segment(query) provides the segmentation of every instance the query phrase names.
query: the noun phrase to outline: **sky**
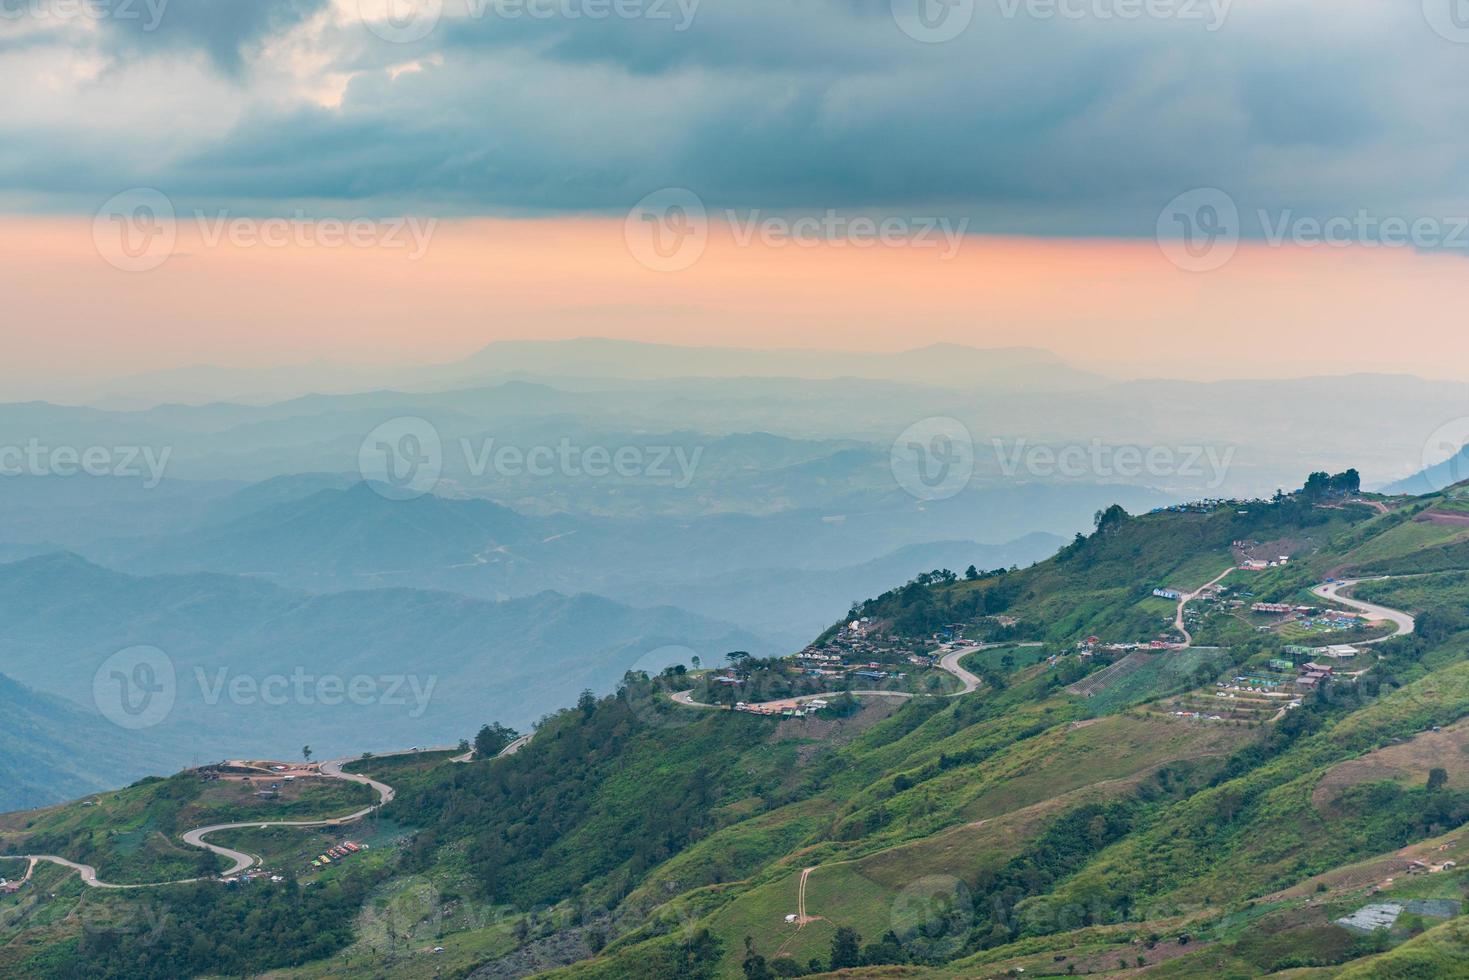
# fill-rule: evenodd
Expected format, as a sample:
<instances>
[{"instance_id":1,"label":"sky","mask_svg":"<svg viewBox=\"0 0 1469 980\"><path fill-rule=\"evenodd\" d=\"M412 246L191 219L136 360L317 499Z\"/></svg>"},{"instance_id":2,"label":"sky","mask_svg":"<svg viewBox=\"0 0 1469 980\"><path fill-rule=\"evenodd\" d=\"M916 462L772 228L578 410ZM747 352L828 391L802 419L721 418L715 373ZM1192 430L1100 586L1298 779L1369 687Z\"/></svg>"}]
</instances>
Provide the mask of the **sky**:
<instances>
[{"instance_id":1,"label":"sky","mask_svg":"<svg viewBox=\"0 0 1469 980\"><path fill-rule=\"evenodd\" d=\"M1463 378L1469 347L1457 326L1468 293L1469 34L1447 1L1234 3L1216 0L326 0L0 0L0 147L0 334L14 369L41 376L90 376L188 365L450 360L500 338L611 336L679 343L898 349L945 340L981 346L1034 345L1123 376L1286 376L1372 369Z\"/></svg>"}]
</instances>

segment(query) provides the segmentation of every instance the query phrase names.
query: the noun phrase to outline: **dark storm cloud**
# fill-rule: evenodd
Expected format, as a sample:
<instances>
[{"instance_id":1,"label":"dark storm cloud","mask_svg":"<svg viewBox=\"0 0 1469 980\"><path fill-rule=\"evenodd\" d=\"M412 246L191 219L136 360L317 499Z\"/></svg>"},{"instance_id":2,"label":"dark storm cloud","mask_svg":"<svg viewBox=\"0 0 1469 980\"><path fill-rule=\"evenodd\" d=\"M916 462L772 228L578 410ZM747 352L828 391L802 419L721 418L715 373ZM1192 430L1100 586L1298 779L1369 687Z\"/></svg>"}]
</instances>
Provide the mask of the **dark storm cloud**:
<instances>
[{"instance_id":1,"label":"dark storm cloud","mask_svg":"<svg viewBox=\"0 0 1469 980\"><path fill-rule=\"evenodd\" d=\"M1469 209L1463 190L1469 135L1458 122L1469 108L1469 50L1434 34L1416 11L1338 10L1296 0L1234 9L1216 0L1217 26L1164 17L1125 22L1099 16L1119 0L1067 0L1079 16L1040 16L1023 0L980 0L971 26L946 43L925 43L902 29L887 0L623 0L637 16L586 16L591 0L446 0L444 18L425 34L394 44L355 19L355 1L316 24L327 0L172 0L157 33L113 24L101 36L117 64L104 80L77 83L82 98L127 72L145 72L181 52L206 52L228 82L195 118L154 109L153 89L139 88L116 112L128 126L117 145L126 150L162 130L172 136L166 152L129 152L95 191L150 184L197 202L267 209L306 199L366 210L410 207L447 213L621 211L660 187L691 187L713 208L870 208L971 216L975 230L1060 234L1151 234L1163 203L1194 186L1225 187L1243 207L1347 210L1366 205L1401 214ZM0 123L0 190L52 191L57 181L96 184L97 166L58 175L47 160L85 159L94 141L58 113L55 120ZM266 39L295 37L296 52L262 68ZM316 78L341 78L333 99L315 99ZM218 124L204 136L189 138L200 120Z\"/></svg>"},{"instance_id":2,"label":"dark storm cloud","mask_svg":"<svg viewBox=\"0 0 1469 980\"><path fill-rule=\"evenodd\" d=\"M112 51L137 56L147 56L169 50L198 50L206 54L219 69L231 75L238 75L244 67L246 53L251 46L289 29L326 8L331 0L108 0L118 10L138 10L141 16L110 16L99 20L107 29ZM149 5L156 5L157 15L149 14Z\"/></svg>"}]
</instances>

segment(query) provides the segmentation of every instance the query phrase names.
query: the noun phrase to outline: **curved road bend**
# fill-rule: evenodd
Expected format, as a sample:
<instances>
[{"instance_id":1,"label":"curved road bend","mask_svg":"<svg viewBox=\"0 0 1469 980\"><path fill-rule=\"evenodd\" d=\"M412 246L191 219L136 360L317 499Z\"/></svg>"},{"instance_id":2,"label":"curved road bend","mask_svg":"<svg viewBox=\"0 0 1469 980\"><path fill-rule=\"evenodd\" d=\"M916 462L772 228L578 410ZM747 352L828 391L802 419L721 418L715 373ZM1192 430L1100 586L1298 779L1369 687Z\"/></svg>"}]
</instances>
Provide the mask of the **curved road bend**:
<instances>
[{"instance_id":1,"label":"curved road bend","mask_svg":"<svg viewBox=\"0 0 1469 980\"><path fill-rule=\"evenodd\" d=\"M362 760L358 757L326 761L319 765L322 777L345 780L369 786L378 794L378 802L348 815L317 820L287 821L245 821L210 825L186 831L181 838L186 844L204 849L223 857L232 862L232 867L218 875L140 884L116 884L100 880L94 867L54 855L13 855L33 862L44 861L77 871L82 881L90 887L118 889L148 888L208 881L237 875L254 866L260 859L244 852L207 842L204 838L215 833L233 829L285 827L305 828L347 825L361 820L395 798L395 790L387 784L360 774L344 772L342 768L345 764ZM525 735L507 745L496 757L516 754L530 739L532 735ZM414 750L375 756L382 759L419 753ZM469 760L462 756L451 760L457 762ZM421 751L444 751L430 749Z\"/></svg>"},{"instance_id":2,"label":"curved road bend","mask_svg":"<svg viewBox=\"0 0 1469 980\"><path fill-rule=\"evenodd\" d=\"M1035 642L1018 643L985 643L975 644L952 651L941 658L937 666L957 679L961 685L961 690L938 696L947 697L957 697L974 692L982 682L980 678L960 665L962 658L976 652L1003 646L1030 647L1043 645ZM916 695L908 692L869 690L853 690L849 692L825 692L760 703L754 706L795 704L828 697L834 694L847 693L858 696L870 696L909 699ZM725 705L715 705L694 701L692 689L669 695L674 702L683 706L716 709L727 709Z\"/></svg>"},{"instance_id":3,"label":"curved road bend","mask_svg":"<svg viewBox=\"0 0 1469 980\"><path fill-rule=\"evenodd\" d=\"M1368 615L1369 617L1393 622L1397 628L1395 632L1386 636L1367 640L1355 641L1353 645L1364 645L1376 643L1413 633L1416 625L1414 617L1402 611L1340 595L1341 590L1350 588L1364 581L1384 581L1394 576L1379 576L1371 579L1356 579L1324 584L1314 587L1312 593L1322 598L1337 602Z\"/></svg>"}]
</instances>

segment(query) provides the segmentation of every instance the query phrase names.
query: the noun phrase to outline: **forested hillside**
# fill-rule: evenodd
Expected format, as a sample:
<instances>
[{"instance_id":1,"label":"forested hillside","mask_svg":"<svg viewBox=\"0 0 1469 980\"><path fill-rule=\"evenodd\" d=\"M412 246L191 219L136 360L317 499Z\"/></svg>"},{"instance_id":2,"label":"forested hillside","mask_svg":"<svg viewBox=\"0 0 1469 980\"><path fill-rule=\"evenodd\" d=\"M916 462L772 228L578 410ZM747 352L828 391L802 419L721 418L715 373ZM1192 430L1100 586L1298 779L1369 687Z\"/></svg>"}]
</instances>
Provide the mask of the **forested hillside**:
<instances>
[{"instance_id":1,"label":"forested hillside","mask_svg":"<svg viewBox=\"0 0 1469 980\"><path fill-rule=\"evenodd\" d=\"M213 934L191 951L190 968L231 975L274 968L279 976L548 976L563 978L963 977L1080 974L1185 977L1461 975L1469 781L1469 567L1448 569L1469 527L1440 519L1458 497L1367 499L1341 488L1262 501L1220 501L1140 516L1112 509L1054 558L1029 568L935 572L859 605L812 648L852 638L951 655L981 679L973 693L833 695L811 713L714 711L686 695L694 665L625 677L615 694L581 700L544 720L519 752L478 761L364 759L357 767L393 784L398 795L375 818L373 858L347 869L293 870L286 886L252 885L247 897L197 901L198 890L158 889L146 901L196 937L239 914L246 933L285 904L321 919L327 946L255 959ZM56 877L58 907L0 927L0 967L55 977L83 962L153 961L136 934L116 933L99 953L67 925L77 917L138 907L138 895L99 895ZM300 844L283 829L220 836L284 867ZM740 656L721 675L750 685L770 663ZM1323 595L1317 589L1367 571L1382 576Z\"/></svg>"}]
</instances>

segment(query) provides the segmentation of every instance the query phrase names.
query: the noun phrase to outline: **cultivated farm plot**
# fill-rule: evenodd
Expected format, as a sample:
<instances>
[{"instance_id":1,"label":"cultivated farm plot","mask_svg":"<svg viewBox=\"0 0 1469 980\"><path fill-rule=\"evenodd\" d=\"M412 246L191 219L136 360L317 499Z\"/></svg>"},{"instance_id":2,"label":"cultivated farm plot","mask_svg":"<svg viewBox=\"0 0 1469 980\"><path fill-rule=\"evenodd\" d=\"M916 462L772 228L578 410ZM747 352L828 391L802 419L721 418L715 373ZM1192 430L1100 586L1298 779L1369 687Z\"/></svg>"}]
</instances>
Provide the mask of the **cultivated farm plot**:
<instances>
[{"instance_id":1,"label":"cultivated farm plot","mask_svg":"<svg viewBox=\"0 0 1469 980\"><path fill-rule=\"evenodd\" d=\"M1200 674L1212 676L1226 664L1226 656L1222 651L1196 647L1184 650L1155 654L1134 653L1068 689L1074 693L1085 689L1086 709L1092 715L1103 715L1146 700L1198 685Z\"/></svg>"},{"instance_id":2,"label":"cultivated farm plot","mask_svg":"<svg viewBox=\"0 0 1469 980\"><path fill-rule=\"evenodd\" d=\"M1179 711L1202 718L1253 723L1272 720L1293 699L1288 696L1270 697L1257 692L1202 688L1155 704L1152 710L1170 715Z\"/></svg>"},{"instance_id":3,"label":"cultivated farm plot","mask_svg":"<svg viewBox=\"0 0 1469 980\"><path fill-rule=\"evenodd\" d=\"M1078 696L1091 698L1111 686L1119 683L1131 674L1141 669L1157 659L1158 655L1138 651L1134 651L1114 663L1067 688L1068 692Z\"/></svg>"}]
</instances>

